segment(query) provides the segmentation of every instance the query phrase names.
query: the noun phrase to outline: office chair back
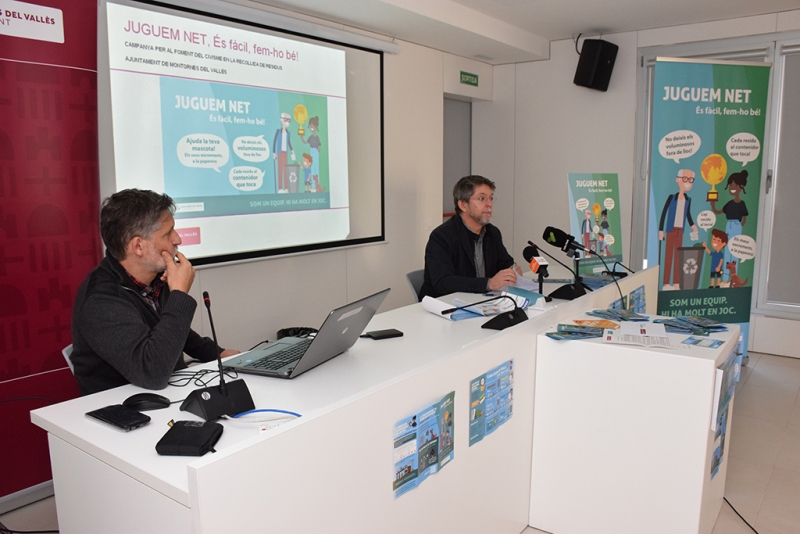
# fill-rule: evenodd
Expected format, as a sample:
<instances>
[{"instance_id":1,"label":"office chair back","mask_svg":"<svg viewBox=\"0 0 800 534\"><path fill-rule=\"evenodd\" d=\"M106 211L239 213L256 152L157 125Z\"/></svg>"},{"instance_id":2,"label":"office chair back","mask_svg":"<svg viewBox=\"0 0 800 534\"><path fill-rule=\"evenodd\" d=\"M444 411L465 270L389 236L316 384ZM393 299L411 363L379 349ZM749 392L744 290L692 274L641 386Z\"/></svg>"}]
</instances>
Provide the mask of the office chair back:
<instances>
[{"instance_id":1,"label":"office chair back","mask_svg":"<svg viewBox=\"0 0 800 534\"><path fill-rule=\"evenodd\" d=\"M407 273L406 277L412 291L414 295L414 301L419 303L419 295L424 279L424 270L418 270Z\"/></svg>"},{"instance_id":2,"label":"office chair back","mask_svg":"<svg viewBox=\"0 0 800 534\"><path fill-rule=\"evenodd\" d=\"M62 353L72 373L74 374L74 366L70 358L70 356L73 350L73 345L71 344L67 346L62 350Z\"/></svg>"}]
</instances>

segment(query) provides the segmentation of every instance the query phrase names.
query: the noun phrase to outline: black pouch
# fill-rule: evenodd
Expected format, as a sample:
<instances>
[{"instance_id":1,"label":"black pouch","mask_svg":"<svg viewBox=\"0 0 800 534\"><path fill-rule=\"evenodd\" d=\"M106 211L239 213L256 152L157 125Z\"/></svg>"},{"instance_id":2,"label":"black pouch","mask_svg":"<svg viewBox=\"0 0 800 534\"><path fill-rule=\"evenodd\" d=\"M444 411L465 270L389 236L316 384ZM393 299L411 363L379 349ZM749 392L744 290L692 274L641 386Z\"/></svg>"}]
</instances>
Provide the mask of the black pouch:
<instances>
[{"instance_id":1,"label":"black pouch","mask_svg":"<svg viewBox=\"0 0 800 534\"><path fill-rule=\"evenodd\" d=\"M216 452L213 448L221 436L224 428L221 424L213 422L191 421L178 421L172 423L171 427L156 445L156 450L159 455L198 456L204 456L208 451Z\"/></svg>"}]
</instances>

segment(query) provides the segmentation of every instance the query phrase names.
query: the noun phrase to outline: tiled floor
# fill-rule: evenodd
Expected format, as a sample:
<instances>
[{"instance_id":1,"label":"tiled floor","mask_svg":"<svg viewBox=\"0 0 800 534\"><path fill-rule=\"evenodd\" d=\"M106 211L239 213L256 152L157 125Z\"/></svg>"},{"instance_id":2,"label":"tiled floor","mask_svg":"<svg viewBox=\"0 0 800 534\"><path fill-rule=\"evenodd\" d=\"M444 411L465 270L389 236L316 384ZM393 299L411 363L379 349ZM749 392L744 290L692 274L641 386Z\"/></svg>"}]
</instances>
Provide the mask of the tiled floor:
<instances>
[{"instance_id":1,"label":"tiled floor","mask_svg":"<svg viewBox=\"0 0 800 534\"><path fill-rule=\"evenodd\" d=\"M800 395L800 359L787 358L751 353L749 365L743 368L742 378L738 385L730 433L730 450L726 486L726 497L760 534L800 534ZM0 522L7 528L17 530L49 530L58 529L54 498L52 497L0 516ZM712 534L747 534L752 532L726 503L724 503ZM540 533L537 529L527 528L523 534Z\"/></svg>"}]
</instances>

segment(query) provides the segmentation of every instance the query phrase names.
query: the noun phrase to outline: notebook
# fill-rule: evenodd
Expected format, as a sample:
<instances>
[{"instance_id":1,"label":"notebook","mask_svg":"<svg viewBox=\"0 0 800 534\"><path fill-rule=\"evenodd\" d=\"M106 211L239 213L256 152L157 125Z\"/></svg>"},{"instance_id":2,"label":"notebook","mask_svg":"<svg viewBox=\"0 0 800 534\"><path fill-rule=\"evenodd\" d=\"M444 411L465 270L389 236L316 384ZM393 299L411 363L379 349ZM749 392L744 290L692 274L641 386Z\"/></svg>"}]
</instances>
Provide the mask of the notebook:
<instances>
[{"instance_id":1,"label":"notebook","mask_svg":"<svg viewBox=\"0 0 800 534\"><path fill-rule=\"evenodd\" d=\"M244 354L225 360L223 364L225 369L243 373L282 378L291 379L331 359L352 347L377 311L391 289L387 289L331 311L314 338L287 337L267 344Z\"/></svg>"}]
</instances>

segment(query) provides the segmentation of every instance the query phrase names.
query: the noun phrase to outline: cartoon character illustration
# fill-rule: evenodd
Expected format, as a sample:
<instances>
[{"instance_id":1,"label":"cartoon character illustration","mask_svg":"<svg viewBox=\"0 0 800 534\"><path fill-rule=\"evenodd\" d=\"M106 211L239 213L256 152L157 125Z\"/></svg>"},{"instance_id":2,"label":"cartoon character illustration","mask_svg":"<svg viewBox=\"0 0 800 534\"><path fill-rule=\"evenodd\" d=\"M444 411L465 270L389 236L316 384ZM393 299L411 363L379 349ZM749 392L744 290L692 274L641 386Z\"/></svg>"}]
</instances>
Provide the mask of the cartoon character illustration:
<instances>
[{"instance_id":1,"label":"cartoon character illustration","mask_svg":"<svg viewBox=\"0 0 800 534\"><path fill-rule=\"evenodd\" d=\"M309 118L308 127L311 133L307 141L301 134L301 141L304 143L309 145L313 162L310 173L315 183L315 189L318 193L325 190L319 185L319 156L321 145L321 141L318 135L319 123L319 116Z\"/></svg>"},{"instance_id":2,"label":"cartoon character illustration","mask_svg":"<svg viewBox=\"0 0 800 534\"><path fill-rule=\"evenodd\" d=\"M287 160L287 153L290 152L292 160L295 161L295 154L292 147L290 133L288 129L292 119L288 113L281 113L280 121L282 126L276 132L273 141L273 159L277 161L277 168L276 173L278 180L277 193L288 193L288 179L286 170Z\"/></svg>"},{"instance_id":3,"label":"cartoon character illustration","mask_svg":"<svg viewBox=\"0 0 800 534\"><path fill-rule=\"evenodd\" d=\"M731 261L726 264L726 268L730 274L730 283L729 287L733 288L746 286L749 280L749 278L743 281L736 273L737 263L736 261Z\"/></svg>"},{"instance_id":4,"label":"cartoon character illustration","mask_svg":"<svg viewBox=\"0 0 800 534\"><path fill-rule=\"evenodd\" d=\"M725 231L730 240L742 234L742 229L746 221L748 211L745 203L740 197L741 193L746 193L745 188L747 182L748 172L745 170L729 175L726 187L734 198L725 204L721 210L717 209L716 200L710 200L712 211L716 214L725 214L727 221ZM729 262L737 263L737 259L731 255L730 250L726 247L724 258L726 266ZM723 278L722 287L727 287L730 283L728 269L723 274ZM736 267L734 267L733 274L736 270Z\"/></svg>"},{"instance_id":5,"label":"cartoon character illustration","mask_svg":"<svg viewBox=\"0 0 800 534\"><path fill-rule=\"evenodd\" d=\"M607 235L608 233L609 228L609 224L607 220L608 212L607 208L601 211L602 221L600 224L601 229L603 234Z\"/></svg>"},{"instance_id":6,"label":"cartoon character illustration","mask_svg":"<svg viewBox=\"0 0 800 534\"><path fill-rule=\"evenodd\" d=\"M312 156L306 153L304 153L302 157L303 158L304 186L304 192L312 192L311 171L311 167L313 163Z\"/></svg>"},{"instance_id":7,"label":"cartoon character illustration","mask_svg":"<svg viewBox=\"0 0 800 534\"><path fill-rule=\"evenodd\" d=\"M598 235L598 248L597 253L602 256L611 256L610 251L608 245L605 240L605 234L601 232Z\"/></svg>"},{"instance_id":8,"label":"cartoon character illustration","mask_svg":"<svg viewBox=\"0 0 800 534\"><path fill-rule=\"evenodd\" d=\"M722 249L725 248L728 241L728 237L726 233L718 229L712 229L712 235L711 246L713 252L709 249L705 241L703 245L707 253L711 255L710 280L710 288L721 287L721 280L723 273L723 254Z\"/></svg>"},{"instance_id":9,"label":"cartoon character illustration","mask_svg":"<svg viewBox=\"0 0 800 534\"><path fill-rule=\"evenodd\" d=\"M677 193L669 195L662 211L659 226L659 242L666 239L665 254L665 261L663 265L663 290L680 290L679 284L681 267L677 252L683 243L683 231L684 225L687 221L695 235L698 231L691 214L691 198L685 193L691 189L695 178L695 173L687 169L680 169L675 180L679 189ZM670 277L672 273L673 284L670 284Z\"/></svg>"},{"instance_id":10,"label":"cartoon character illustration","mask_svg":"<svg viewBox=\"0 0 800 534\"><path fill-rule=\"evenodd\" d=\"M581 231L583 238L583 244L585 248L590 249L590 240L592 231L591 216L591 211L586 209L585 214L585 220L582 222Z\"/></svg>"}]
</instances>

